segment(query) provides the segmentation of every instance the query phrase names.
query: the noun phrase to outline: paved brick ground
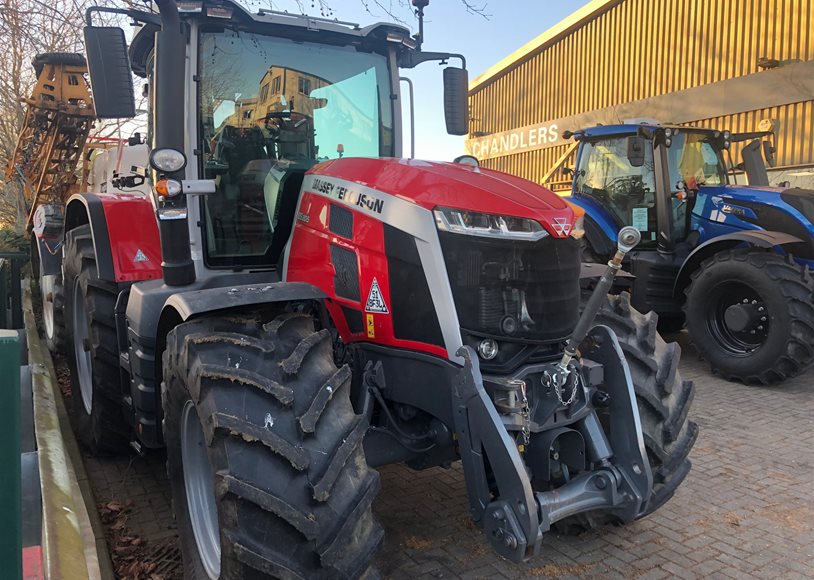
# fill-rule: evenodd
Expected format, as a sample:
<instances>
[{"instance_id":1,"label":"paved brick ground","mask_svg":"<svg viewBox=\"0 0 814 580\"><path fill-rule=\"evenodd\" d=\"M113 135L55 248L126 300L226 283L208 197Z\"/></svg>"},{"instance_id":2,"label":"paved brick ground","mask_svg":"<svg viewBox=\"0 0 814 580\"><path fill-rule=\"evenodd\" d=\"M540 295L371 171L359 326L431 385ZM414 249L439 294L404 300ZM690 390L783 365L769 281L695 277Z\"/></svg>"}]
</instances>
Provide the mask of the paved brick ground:
<instances>
[{"instance_id":1,"label":"paved brick ground","mask_svg":"<svg viewBox=\"0 0 814 580\"><path fill-rule=\"evenodd\" d=\"M388 578L517 578L521 577L666 578L814 578L814 371L779 388L744 387L713 378L687 347L681 373L696 382L697 392L691 416L702 429L692 455L693 471L670 503L649 518L631 525L573 537L546 536L541 556L524 565L514 565L498 557L488 548L479 531L469 520L461 467L416 473L398 465L381 470L383 486L374 510L386 529L386 543L376 562ZM131 499L134 503L126 525L149 540L154 549L167 555L176 541L161 453L146 457L111 460L86 459L86 464L100 502Z\"/></svg>"}]
</instances>

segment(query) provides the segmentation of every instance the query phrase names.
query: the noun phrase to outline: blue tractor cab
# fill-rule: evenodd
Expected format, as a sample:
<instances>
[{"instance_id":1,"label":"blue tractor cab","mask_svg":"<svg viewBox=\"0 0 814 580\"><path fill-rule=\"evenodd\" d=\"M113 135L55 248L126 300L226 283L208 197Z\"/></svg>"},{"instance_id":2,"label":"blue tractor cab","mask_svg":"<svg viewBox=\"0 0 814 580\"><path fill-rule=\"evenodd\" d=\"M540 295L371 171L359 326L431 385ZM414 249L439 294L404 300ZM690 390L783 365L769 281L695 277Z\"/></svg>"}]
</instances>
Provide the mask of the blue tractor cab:
<instances>
[{"instance_id":1,"label":"blue tractor cab","mask_svg":"<svg viewBox=\"0 0 814 580\"><path fill-rule=\"evenodd\" d=\"M631 304L641 312L656 311L665 327L678 327L685 323L697 348L716 372L727 378L751 384L774 384L804 371L814 360L814 281L808 270L814 265L814 190L770 187L758 133L731 135L728 131L650 124L624 124L596 127L565 135L579 142L569 201L585 209L585 261L604 262L611 256L618 231L629 224L642 232L642 242L628 255L626 267L632 275ZM736 167L744 170L749 184L739 183L728 152L733 141L752 141L743 148L743 162Z\"/></svg>"}]
</instances>

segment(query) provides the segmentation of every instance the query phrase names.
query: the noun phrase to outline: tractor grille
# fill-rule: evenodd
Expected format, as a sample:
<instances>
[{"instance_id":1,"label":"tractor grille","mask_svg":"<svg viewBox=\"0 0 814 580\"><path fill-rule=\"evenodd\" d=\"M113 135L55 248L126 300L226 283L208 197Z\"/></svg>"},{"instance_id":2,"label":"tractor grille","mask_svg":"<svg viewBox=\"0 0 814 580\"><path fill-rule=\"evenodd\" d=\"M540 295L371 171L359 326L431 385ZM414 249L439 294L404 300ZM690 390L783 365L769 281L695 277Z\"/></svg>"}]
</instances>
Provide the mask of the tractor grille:
<instances>
[{"instance_id":1,"label":"tractor grille","mask_svg":"<svg viewBox=\"0 0 814 580\"><path fill-rule=\"evenodd\" d=\"M578 241L572 238L558 239L547 237L536 242L516 241L484 238L440 232L441 243L461 329L477 334L509 339L513 338L548 342L564 340L572 332L578 318L580 261Z\"/></svg>"}]
</instances>

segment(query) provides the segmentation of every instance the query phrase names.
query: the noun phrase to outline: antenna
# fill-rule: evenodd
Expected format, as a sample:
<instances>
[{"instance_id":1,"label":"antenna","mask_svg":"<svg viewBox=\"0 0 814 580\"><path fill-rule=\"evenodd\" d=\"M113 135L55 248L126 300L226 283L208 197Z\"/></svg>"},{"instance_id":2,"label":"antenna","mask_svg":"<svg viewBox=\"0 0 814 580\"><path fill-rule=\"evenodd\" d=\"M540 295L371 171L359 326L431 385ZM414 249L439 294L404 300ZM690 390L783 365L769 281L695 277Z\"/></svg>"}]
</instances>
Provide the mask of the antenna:
<instances>
[{"instance_id":1,"label":"antenna","mask_svg":"<svg viewBox=\"0 0 814 580\"><path fill-rule=\"evenodd\" d=\"M411 0L412 5L416 10L416 14L418 19L419 29L418 33L413 37L417 40L419 51L421 47L424 39L423 23L424 25L424 8L429 5L429 0Z\"/></svg>"}]
</instances>

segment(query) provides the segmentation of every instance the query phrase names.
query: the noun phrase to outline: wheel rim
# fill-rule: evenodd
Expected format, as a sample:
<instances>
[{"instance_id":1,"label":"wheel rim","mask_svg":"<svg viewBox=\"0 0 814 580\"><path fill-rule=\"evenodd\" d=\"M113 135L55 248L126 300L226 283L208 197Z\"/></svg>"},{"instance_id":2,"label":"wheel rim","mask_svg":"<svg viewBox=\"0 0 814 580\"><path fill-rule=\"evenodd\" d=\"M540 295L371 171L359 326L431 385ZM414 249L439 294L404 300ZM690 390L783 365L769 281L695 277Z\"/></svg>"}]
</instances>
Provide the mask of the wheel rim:
<instances>
[{"instance_id":1,"label":"wheel rim","mask_svg":"<svg viewBox=\"0 0 814 580\"><path fill-rule=\"evenodd\" d=\"M84 297L78 279L74 284L72 296L73 313L72 322L75 362L82 401L85 409L88 414L92 412L93 392L92 369L92 360L89 346L90 332L86 313Z\"/></svg>"},{"instance_id":2,"label":"wheel rim","mask_svg":"<svg viewBox=\"0 0 814 580\"><path fill-rule=\"evenodd\" d=\"M43 322L45 329L46 337L52 339L54 335L54 303L53 305L56 275L45 275L40 278L40 284L42 303ZM49 300L49 294L52 298Z\"/></svg>"},{"instance_id":3,"label":"wheel rim","mask_svg":"<svg viewBox=\"0 0 814 580\"><path fill-rule=\"evenodd\" d=\"M181 448L184 482L187 500L187 507L198 553L206 573L210 579L215 580L220 576L221 552L217 510L215 499L213 473L207 452L207 446L198 415L191 400L184 405L182 413L181 438Z\"/></svg>"},{"instance_id":4,"label":"wheel rim","mask_svg":"<svg viewBox=\"0 0 814 580\"><path fill-rule=\"evenodd\" d=\"M709 296L705 314L707 329L719 344L730 354L734 356L744 357L752 354L762 346L768 338L770 315L764 300L754 289L740 282L728 281L715 286Z\"/></svg>"}]
</instances>

